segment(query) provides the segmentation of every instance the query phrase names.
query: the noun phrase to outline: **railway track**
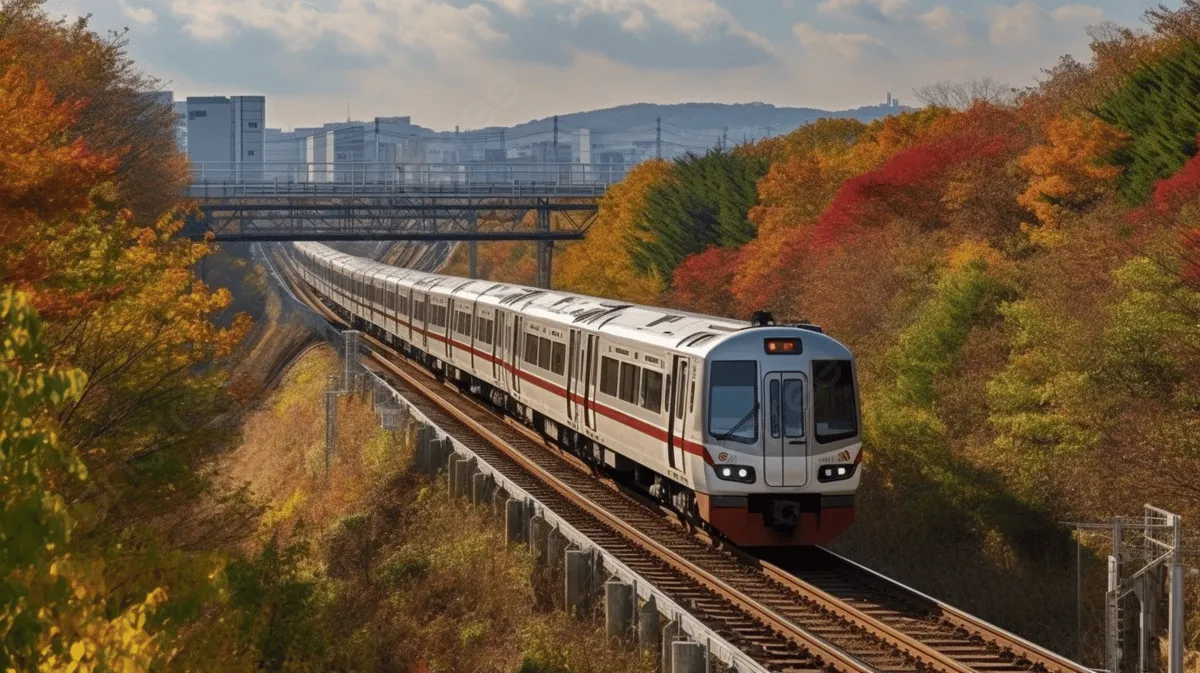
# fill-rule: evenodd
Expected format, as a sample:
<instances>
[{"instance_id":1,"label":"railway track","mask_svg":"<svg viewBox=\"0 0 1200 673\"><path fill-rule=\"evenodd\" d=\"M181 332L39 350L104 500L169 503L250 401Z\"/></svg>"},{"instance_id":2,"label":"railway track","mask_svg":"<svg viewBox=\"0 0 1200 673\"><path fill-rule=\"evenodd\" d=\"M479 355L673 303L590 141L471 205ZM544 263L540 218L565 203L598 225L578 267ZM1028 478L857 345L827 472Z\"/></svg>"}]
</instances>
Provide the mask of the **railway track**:
<instances>
[{"instance_id":1,"label":"railway track","mask_svg":"<svg viewBox=\"0 0 1200 673\"><path fill-rule=\"evenodd\" d=\"M807 550L776 565L705 541L652 506L592 474L534 433L443 383L369 336L371 366L385 373L395 389L441 427L576 528L655 585L717 633L771 671L819 671L864 672L935 671L941 673L1032 671L1060 673L1083 673L1087 669L823 550ZM329 320L346 325L280 264L297 294Z\"/></svg>"}]
</instances>

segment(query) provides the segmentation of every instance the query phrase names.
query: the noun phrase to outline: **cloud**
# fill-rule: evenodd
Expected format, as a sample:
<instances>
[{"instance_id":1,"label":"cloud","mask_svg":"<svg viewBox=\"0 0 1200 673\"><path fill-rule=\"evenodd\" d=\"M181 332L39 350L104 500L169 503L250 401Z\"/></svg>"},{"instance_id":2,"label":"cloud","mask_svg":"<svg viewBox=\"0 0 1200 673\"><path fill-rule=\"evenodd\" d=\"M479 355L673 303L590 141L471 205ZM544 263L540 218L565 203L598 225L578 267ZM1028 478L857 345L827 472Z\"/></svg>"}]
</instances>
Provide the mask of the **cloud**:
<instances>
[{"instance_id":1,"label":"cloud","mask_svg":"<svg viewBox=\"0 0 1200 673\"><path fill-rule=\"evenodd\" d=\"M153 26L157 21L157 16L151 7L139 7L131 5L125 0L118 0L118 4L124 15L136 23L147 26Z\"/></svg>"},{"instance_id":2,"label":"cloud","mask_svg":"<svg viewBox=\"0 0 1200 673\"><path fill-rule=\"evenodd\" d=\"M856 59L865 51L877 54L883 54L889 51L885 44L879 38L863 33L845 33L823 32L806 23L801 22L794 25L792 31L794 35L805 49L811 52L829 54L846 59Z\"/></svg>"},{"instance_id":3,"label":"cloud","mask_svg":"<svg viewBox=\"0 0 1200 673\"><path fill-rule=\"evenodd\" d=\"M932 32L941 36L951 43L957 46L965 46L969 39L965 18L955 12L946 5L939 5L917 18L923 26Z\"/></svg>"},{"instance_id":4,"label":"cloud","mask_svg":"<svg viewBox=\"0 0 1200 673\"><path fill-rule=\"evenodd\" d=\"M1107 18L1103 10L1097 7L1089 5L1067 5L1056 9L1051 12L1051 16L1055 21L1063 23L1072 23L1086 25L1094 25L1103 22Z\"/></svg>"},{"instance_id":5,"label":"cloud","mask_svg":"<svg viewBox=\"0 0 1200 673\"><path fill-rule=\"evenodd\" d=\"M914 13L914 7L911 0L825 0L817 6L818 11L825 14L839 14L872 20L881 23L890 23L907 19Z\"/></svg>"},{"instance_id":6,"label":"cloud","mask_svg":"<svg viewBox=\"0 0 1200 673\"><path fill-rule=\"evenodd\" d=\"M363 0L343 0L331 9L318 9L313 3L302 0L171 0L171 11L182 20L185 32L201 42L226 41L235 31L248 29L262 31L281 39L293 50L302 50L322 39L333 39L350 51L368 54L385 54L397 47L421 50L444 56L463 55L474 51L481 45L505 40L506 36L492 29L490 11L478 3L459 8L446 0L390 0L386 3Z\"/></svg>"},{"instance_id":7,"label":"cloud","mask_svg":"<svg viewBox=\"0 0 1200 673\"><path fill-rule=\"evenodd\" d=\"M731 13L715 0L489 0L500 6L517 2L527 6L535 3L548 7L563 7L572 8L568 18L577 23L589 15L603 15L619 17L622 26L634 33L645 29L647 17L651 17L694 40L724 35L738 37L768 53L773 53L774 49L769 40L741 24Z\"/></svg>"},{"instance_id":8,"label":"cloud","mask_svg":"<svg viewBox=\"0 0 1200 673\"><path fill-rule=\"evenodd\" d=\"M991 8L989 12L991 23L989 31L989 39L994 45L1005 46L1029 43L1041 38L1046 29L1057 26L1072 28L1102 22L1105 18L1104 11L1095 6L1078 4L1064 6L1048 12L1031 0L1022 0L1013 6Z\"/></svg>"}]
</instances>

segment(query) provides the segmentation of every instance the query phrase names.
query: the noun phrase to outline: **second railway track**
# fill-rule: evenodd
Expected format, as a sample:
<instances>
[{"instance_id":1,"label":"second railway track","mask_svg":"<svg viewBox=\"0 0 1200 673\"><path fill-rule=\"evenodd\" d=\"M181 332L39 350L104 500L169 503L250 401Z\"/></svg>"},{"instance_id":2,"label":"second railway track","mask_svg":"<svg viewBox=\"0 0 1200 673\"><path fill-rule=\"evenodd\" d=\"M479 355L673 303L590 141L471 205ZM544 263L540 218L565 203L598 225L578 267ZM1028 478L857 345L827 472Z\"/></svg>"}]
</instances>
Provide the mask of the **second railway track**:
<instances>
[{"instance_id":1,"label":"second railway track","mask_svg":"<svg viewBox=\"0 0 1200 673\"><path fill-rule=\"evenodd\" d=\"M481 403L436 380L428 371L411 363L383 343L367 337L376 367L385 370L397 390L442 427L606 550L651 581L715 631L769 669L781 671L934 671L950 673L1028 671L1082 673L1088 669L819 549L795 551L807 559L802 563L767 564L736 549L730 550L705 542L649 505L582 470L532 431L515 425ZM346 324L291 274L285 262L277 265L287 281L310 306L338 324Z\"/></svg>"}]
</instances>

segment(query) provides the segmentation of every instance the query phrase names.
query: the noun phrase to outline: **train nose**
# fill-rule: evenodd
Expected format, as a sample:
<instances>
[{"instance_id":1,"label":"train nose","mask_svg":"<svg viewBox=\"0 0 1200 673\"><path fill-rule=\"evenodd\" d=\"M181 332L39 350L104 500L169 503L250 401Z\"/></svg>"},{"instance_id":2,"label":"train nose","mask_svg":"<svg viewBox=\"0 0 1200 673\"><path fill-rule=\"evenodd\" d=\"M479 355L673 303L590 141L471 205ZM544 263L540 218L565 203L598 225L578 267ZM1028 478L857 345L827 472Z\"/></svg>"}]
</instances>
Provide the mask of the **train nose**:
<instances>
[{"instance_id":1,"label":"train nose","mask_svg":"<svg viewBox=\"0 0 1200 673\"><path fill-rule=\"evenodd\" d=\"M793 528L800 523L801 509L799 503L793 501L779 500L774 502L770 511L771 517L770 524L778 528Z\"/></svg>"}]
</instances>

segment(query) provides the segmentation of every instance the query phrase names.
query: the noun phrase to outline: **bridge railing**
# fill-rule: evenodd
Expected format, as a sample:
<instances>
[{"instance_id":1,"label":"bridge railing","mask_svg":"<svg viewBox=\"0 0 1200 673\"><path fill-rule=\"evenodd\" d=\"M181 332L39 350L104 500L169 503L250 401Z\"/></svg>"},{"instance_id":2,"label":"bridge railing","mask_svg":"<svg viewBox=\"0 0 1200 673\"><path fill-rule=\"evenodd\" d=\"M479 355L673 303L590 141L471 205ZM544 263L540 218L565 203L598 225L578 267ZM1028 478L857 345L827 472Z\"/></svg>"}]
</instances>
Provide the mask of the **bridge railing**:
<instances>
[{"instance_id":1,"label":"bridge railing","mask_svg":"<svg viewBox=\"0 0 1200 673\"><path fill-rule=\"evenodd\" d=\"M379 163L357 162L307 163L255 163L197 162L190 165L193 196L224 196L278 194L461 193L497 194L574 193L596 194L624 178L628 167L618 164L529 163Z\"/></svg>"}]
</instances>

